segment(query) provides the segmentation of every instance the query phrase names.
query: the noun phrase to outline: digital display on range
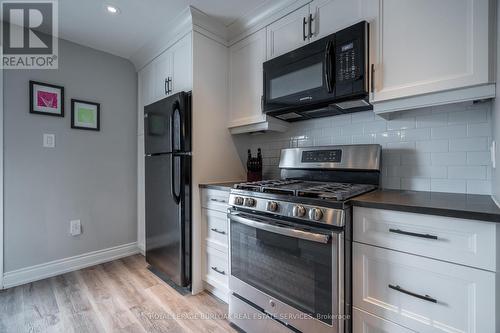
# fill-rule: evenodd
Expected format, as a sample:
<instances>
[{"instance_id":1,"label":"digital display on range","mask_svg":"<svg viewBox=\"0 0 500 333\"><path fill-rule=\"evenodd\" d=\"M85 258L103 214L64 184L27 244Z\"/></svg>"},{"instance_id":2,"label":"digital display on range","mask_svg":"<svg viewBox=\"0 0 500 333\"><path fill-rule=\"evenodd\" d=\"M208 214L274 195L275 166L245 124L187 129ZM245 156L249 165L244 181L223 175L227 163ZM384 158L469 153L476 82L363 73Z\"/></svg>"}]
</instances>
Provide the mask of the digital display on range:
<instances>
[{"instance_id":1,"label":"digital display on range","mask_svg":"<svg viewBox=\"0 0 500 333\"><path fill-rule=\"evenodd\" d=\"M337 150L331 150L309 151L303 151L302 156L301 162L304 163L341 163L342 150Z\"/></svg>"}]
</instances>

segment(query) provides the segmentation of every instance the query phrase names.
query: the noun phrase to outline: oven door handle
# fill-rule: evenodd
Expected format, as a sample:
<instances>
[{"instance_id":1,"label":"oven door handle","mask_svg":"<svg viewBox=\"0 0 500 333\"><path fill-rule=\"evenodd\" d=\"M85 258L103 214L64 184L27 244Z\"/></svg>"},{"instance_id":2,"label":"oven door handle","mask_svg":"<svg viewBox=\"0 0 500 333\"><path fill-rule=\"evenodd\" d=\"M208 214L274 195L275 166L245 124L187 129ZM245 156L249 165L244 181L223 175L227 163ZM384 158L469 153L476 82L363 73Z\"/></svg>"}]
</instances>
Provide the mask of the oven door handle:
<instances>
[{"instance_id":1,"label":"oven door handle","mask_svg":"<svg viewBox=\"0 0 500 333\"><path fill-rule=\"evenodd\" d=\"M315 233L310 232L296 229L286 228L266 223L259 222L246 218L240 216L236 214L229 214L230 220L252 227L266 231L295 238L297 238L320 243L327 244L330 239L330 235Z\"/></svg>"}]
</instances>

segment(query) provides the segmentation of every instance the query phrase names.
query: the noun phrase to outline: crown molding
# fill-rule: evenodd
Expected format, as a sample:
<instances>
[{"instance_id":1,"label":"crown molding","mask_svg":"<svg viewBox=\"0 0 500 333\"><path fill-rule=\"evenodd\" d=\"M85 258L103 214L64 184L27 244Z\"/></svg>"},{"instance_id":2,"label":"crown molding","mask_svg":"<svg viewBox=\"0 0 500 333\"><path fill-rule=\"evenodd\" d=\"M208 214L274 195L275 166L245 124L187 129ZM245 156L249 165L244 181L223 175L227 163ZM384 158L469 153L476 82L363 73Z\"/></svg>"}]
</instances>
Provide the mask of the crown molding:
<instances>
[{"instance_id":1,"label":"crown molding","mask_svg":"<svg viewBox=\"0 0 500 333\"><path fill-rule=\"evenodd\" d=\"M301 7L308 4L312 0L277 0L275 1L266 1L265 3L236 20L228 26L226 26L212 17L206 14L193 6L189 6L185 9L165 26L165 31L160 32L154 36L142 47L134 54L129 59L135 66L138 71L140 70L183 37L191 31L196 31L226 46L229 46L265 27L275 21Z\"/></svg>"},{"instance_id":2,"label":"crown molding","mask_svg":"<svg viewBox=\"0 0 500 333\"><path fill-rule=\"evenodd\" d=\"M228 31L228 39L230 46L249 35L254 33L275 21L298 9L311 2L311 0L278 0L274 1L267 1L260 6L249 12L236 20L227 27Z\"/></svg>"}]
</instances>

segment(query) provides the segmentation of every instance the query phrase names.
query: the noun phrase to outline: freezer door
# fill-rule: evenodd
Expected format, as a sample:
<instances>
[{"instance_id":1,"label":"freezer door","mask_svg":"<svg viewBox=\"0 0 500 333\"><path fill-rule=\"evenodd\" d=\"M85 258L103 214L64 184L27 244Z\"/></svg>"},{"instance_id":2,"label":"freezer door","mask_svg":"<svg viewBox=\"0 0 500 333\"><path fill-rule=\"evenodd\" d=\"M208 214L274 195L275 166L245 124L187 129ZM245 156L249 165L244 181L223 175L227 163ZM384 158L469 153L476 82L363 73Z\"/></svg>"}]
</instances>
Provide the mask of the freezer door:
<instances>
[{"instance_id":1,"label":"freezer door","mask_svg":"<svg viewBox=\"0 0 500 333\"><path fill-rule=\"evenodd\" d=\"M190 130L191 126L191 111L190 102L191 94L182 92L152 104L145 107L144 123L145 137L145 154L150 155L175 152L187 152L191 150Z\"/></svg>"},{"instance_id":2,"label":"freezer door","mask_svg":"<svg viewBox=\"0 0 500 333\"><path fill-rule=\"evenodd\" d=\"M151 266L167 275L173 282L180 286L189 286L190 280L190 187L185 185L190 176L190 156L178 156L171 154L155 156L147 156L145 163L146 220L146 260Z\"/></svg>"}]
</instances>

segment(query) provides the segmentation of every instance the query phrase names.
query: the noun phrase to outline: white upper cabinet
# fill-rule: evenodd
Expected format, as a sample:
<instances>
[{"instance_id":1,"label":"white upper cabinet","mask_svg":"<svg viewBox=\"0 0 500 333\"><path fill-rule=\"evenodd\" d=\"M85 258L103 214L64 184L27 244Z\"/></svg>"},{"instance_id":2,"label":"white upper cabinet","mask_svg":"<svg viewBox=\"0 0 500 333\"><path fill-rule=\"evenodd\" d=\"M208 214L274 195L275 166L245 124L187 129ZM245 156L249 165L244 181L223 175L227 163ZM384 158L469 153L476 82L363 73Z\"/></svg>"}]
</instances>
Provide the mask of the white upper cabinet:
<instances>
[{"instance_id":1,"label":"white upper cabinet","mask_svg":"<svg viewBox=\"0 0 500 333\"><path fill-rule=\"evenodd\" d=\"M309 5L306 5L289 14L281 19L267 26L267 59L273 58L305 45L309 42Z\"/></svg>"},{"instance_id":2,"label":"white upper cabinet","mask_svg":"<svg viewBox=\"0 0 500 333\"><path fill-rule=\"evenodd\" d=\"M190 91L192 87L192 38L191 32L175 44L169 49L171 54L171 76L172 80L171 85L171 94L183 91Z\"/></svg>"},{"instance_id":3,"label":"white upper cabinet","mask_svg":"<svg viewBox=\"0 0 500 333\"><path fill-rule=\"evenodd\" d=\"M491 0L380 0L378 51L378 56L375 62L375 87L371 98L377 112L376 103L380 102L460 89L492 83L495 79L492 73L493 49L493 33L491 28L494 24ZM410 99L402 102L400 108L408 108L426 106L426 104L442 104L453 101L454 96L449 93L441 98L428 96L422 101ZM463 90L457 98L467 98L471 93ZM397 110L398 105L394 104L381 108ZM485 97L483 92L479 92L478 98Z\"/></svg>"},{"instance_id":4,"label":"white upper cabinet","mask_svg":"<svg viewBox=\"0 0 500 333\"><path fill-rule=\"evenodd\" d=\"M155 97L154 84L154 72L153 65L151 64L143 68L139 73L139 78L141 85L141 101L143 106L149 104L153 101Z\"/></svg>"},{"instance_id":5,"label":"white upper cabinet","mask_svg":"<svg viewBox=\"0 0 500 333\"><path fill-rule=\"evenodd\" d=\"M230 91L229 98L229 127L241 126L265 121L266 117L262 112L261 100L263 92L263 70L262 65L266 58L266 32L264 28L230 47L230 74L229 87Z\"/></svg>"},{"instance_id":6,"label":"white upper cabinet","mask_svg":"<svg viewBox=\"0 0 500 333\"><path fill-rule=\"evenodd\" d=\"M141 81L142 93L142 105L145 106L175 93L182 91L188 91L192 90L192 34L189 33L161 54L139 72L139 77Z\"/></svg>"},{"instance_id":7,"label":"white upper cabinet","mask_svg":"<svg viewBox=\"0 0 500 333\"><path fill-rule=\"evenodd\" d=\"M169 49L163 53L157 58L153 62L153 66L155 78L154 85L155 92L154 99L155 101L159 100L168 95L169 89L170 84L171 86L172 74L172 70L171 66L172 62L172 55Z\"/></svg>"},{"instance_id":8,"label":"white upper cabinet","mask_svg":"<svg viewBox=\"0 0 500 333\"><path fill-rule=\"evenodd\" d=\"M364 19L364 10L365 0L314 0L310 5L312 22L311 27L310 36L315 39L319 39L356 23Z\"/></svg>"}]
</instances>

